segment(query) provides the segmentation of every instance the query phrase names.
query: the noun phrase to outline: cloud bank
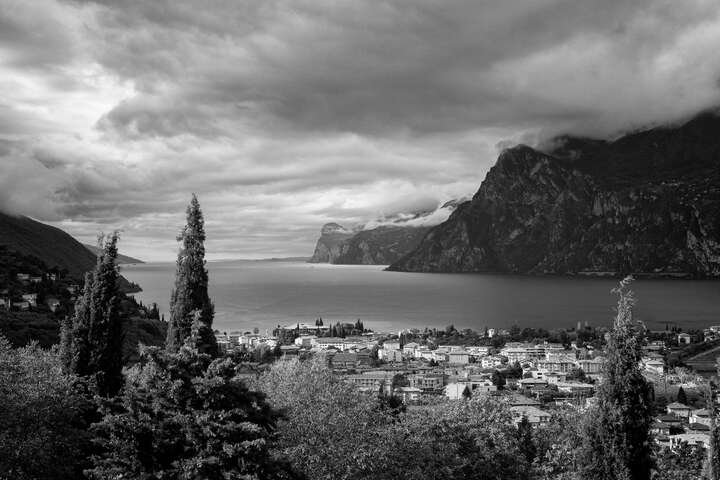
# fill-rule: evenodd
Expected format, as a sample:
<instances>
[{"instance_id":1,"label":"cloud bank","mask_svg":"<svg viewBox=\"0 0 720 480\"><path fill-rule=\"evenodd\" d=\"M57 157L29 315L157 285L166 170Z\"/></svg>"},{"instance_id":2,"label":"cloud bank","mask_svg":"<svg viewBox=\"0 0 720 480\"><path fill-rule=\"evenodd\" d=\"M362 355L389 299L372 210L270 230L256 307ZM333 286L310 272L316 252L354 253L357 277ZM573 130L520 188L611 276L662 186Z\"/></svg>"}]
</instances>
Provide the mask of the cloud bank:
<instances>
[{"instance_id":1,"label":"cloud bank","mask_svg":"<svg viewBox=\"0 0 720 480\"><path fill-rule=\"evenodd\" d=\"M650 124L678 121L702 109L719 104L720 58L714 53L720 41L720 4L713 0L686 0L681 7L670 0L539 0L520 2L470 1L280 1L249 2L218 0L199 3L186 0L116 1L1 0L0 15L0 208L52 222L88 242L101 230L123 229L123 251L146 259L172 259L190 192L197 192L207 217L209 258L286 256L310 253L320 226L332 220L348 225L473 194L496 158L497 146L564 133L606 136Z\"/></svg>"}]
</instances>

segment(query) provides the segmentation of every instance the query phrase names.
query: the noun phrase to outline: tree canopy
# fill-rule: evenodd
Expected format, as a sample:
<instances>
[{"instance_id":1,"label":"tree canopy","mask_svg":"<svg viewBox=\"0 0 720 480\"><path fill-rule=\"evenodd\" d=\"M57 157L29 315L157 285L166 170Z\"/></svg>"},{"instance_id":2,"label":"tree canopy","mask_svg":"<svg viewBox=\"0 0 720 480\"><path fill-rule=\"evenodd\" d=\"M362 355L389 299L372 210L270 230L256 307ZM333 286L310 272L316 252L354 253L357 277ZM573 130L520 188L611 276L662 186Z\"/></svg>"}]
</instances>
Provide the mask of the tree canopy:
<instances>
[{"instance_id":1,"label":"tree canopy","mask_svg":"<svg viewBox=\"0 0 720 480\"><path fill-rule=\"evenodd\" d=\"M206 238L204 227L204 219L197 197L193 194L191 201L186 210L187 222L177 240L182 243L177 260L175 284L171 295L170 308L170 317L167 335L166 348L171 352L177 352L191 335L195 323L196 335L202 352L214 356L218 355L218 348L212 329L214 309L208 294L208 273L206 267L204 242Z\"/></svg>"}]
</instances>

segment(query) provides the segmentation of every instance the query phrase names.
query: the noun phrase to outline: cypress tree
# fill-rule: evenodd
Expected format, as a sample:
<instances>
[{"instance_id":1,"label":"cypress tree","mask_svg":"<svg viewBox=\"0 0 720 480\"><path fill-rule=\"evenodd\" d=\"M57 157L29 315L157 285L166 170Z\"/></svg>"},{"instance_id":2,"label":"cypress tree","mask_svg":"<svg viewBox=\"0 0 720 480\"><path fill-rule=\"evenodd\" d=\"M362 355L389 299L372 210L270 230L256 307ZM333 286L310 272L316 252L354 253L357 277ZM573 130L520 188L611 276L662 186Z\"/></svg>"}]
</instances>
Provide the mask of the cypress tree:
<instances>
[{"instance_id":1,"label":"cypress tree","mask_svg":"<svg viewBox=\"0 0 720 480\"><path fill-rule=\"evenodd\" d=\"M678 390L677 397L677 402L682 404L687 405L687 396L684 390L681 385Z\"/></svg>"},{"instance_id":2,"label":"cypress tree","mask_svg":"<svg viewBox=\"0 0 720 480\"><path fill-rule=\"evenodd\" d=\"M218 356L217 344L211 328L214 315L214 307L208 295L208 274L205 262L205 242L204 220L197 197L193 194L187 210L187 223L177 240L183 243L177 259L175 286L171 294L170 309L170 319L167 332L166 349L171 352L177 352L192 335L194 322L198 333L203 339L193 342L201 353Z\"/></svg>"},{"instance_id":3,"label":"cypress tree","mask_svg":"<svg viewBox=\"0 0 720 480\"><path fill-rule=\"evenodd\" d=\"M122 368L122 320L120 316L118 283L119 275L116 263L118 233L114 232L105 239L94 270L86 274L83 291L75 306L75 312L72 320L63 321L61 336L61 357L66 371L84 377L94 377L100 396L111 397L118 393L123 383Z\"/></svg>"},{"instance_id":4,"label":"cypress tree","mask_svg":"<svg viewBox=\"0 0 720 480\"><path fill-rule=\"evenodd\" d=\"M651 453L650 425L652 421L651 387L642 375L639 365L644 330L633 322L634 296L628 288L633 278L627 276L614 291L619 297L616 317L609 337L603 381L598 390L598 405L588 415L584 428L583 443L580 450L580 478L591 480L646 480L650 478L652 464Z\"/></svg>"}]
</instances>

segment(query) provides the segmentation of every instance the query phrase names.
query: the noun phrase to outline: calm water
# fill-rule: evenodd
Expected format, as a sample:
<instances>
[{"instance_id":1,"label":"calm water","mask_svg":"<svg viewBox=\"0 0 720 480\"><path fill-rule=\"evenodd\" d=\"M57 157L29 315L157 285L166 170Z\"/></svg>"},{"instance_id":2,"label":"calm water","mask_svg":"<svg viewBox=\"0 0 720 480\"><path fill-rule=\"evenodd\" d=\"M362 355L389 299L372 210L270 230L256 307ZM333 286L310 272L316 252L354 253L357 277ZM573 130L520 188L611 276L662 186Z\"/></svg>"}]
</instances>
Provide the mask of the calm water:
<instances>
[{"instance_id":1,"label":"calm water","mask_svg":"<svg viewBox=\"0 0 720 480\"><path fill-rule=\"evenodd\" d=\"M580 321L596 325L609 325L616 298L610 293L617 281L606 279L580 279L553 277L532 277L480 274L424 274L385 272L381 266L342 266L293 262L229 261L208 263L210 279L210 294L216 309L215 325L221 330L250 329L257 326L263 331L279 324L313 322L319 316L328 321L353 321L359 317L369 329L391 331L406 328L443 327L453 323L457 328L508 327L513 324L543 328L572 327ZM688 328L720 324L720 282L676 280L637 280L633 288L638 299L636 314L653 329L664 328L666 322ZM162 312L167 313L170 293L174 278L175 263L124 266L123 275L142 286L144 291L135 297L146 303L157 302Z\"/></svg>"}]
</instances>

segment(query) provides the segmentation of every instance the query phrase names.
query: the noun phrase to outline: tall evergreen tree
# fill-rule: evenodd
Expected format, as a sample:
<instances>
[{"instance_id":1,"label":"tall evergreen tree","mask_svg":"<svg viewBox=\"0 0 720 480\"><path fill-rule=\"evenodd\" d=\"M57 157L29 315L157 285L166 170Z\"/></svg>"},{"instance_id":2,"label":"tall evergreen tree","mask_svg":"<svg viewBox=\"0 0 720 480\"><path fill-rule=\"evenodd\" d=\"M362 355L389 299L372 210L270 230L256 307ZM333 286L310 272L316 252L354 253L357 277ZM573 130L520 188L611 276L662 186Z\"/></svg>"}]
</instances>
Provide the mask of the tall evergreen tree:
<instances>
[{"instance_id":1,"label":"tall evergreen tree","mask_svg":"<svg viewBox=\"0 0 720 480\"><path fill-rule=\"evenodd\" d=\"M681 403L682 404L687 405L687 401L688 402L686 393L682 387L682 386L678 388L677 398L677 402Z\"/></svg>"},{"instance_id":2,"label":"tall evergreen tree","mask_svg":"<svg viewBox=\"0 0 720 480\"><path fill-rule=\"evenodd\" d=\"M580 453L580 478L591 480L646 480L650 478L652 464L651 453L650 425L652 421L651 387L642 374L639 365L644 330L633 321L634 295L629 289L632 278L627 276L613 292L619 295L616 319L609 336L603 381L598 390L598 402L593 412L588 414Z\"/></svg>"},{"instance_id":3,"label":"tall evergreen tree","mask_svg":"<svg viewBox=\"0 0 720 480\"><path fill-rule=\"evenodd\" d=\"M169 352L177 352L191 336L194 323L198 323L197 330L202 337L201 341L195 342L201 353L206 353L212 356L217 356L218 352L217 344L211 329L214 315L214 307L210 300L208 293L208 274L205 263L205 251L204 242L206 238L204 228L204 221L198 200L194 194L187 209L187 223L177 240L183 243L178 255L175 284L170 303L170 318L167 335L166 347Z\"/></svg>"},{"instance_id":4,"label":"tall evergreen tree","mask_svg":"<svg viewBox=\"0 0 720 480\"><path fill-rule=\"evenodd\" d=\"M103 396L115 396L123 384L122 369L122 344L123 340L122 321L120 314L118 281L119 275L116 263L118 253L117 248L118 234L115 232L102 240L103 244L94 270L86 275L83 291L75 306L75 313L72 320L63 322L61 336L61 357L66 371L84 377L92 377L96 382L98 392Z\"/></svg>"}]
</instances>

